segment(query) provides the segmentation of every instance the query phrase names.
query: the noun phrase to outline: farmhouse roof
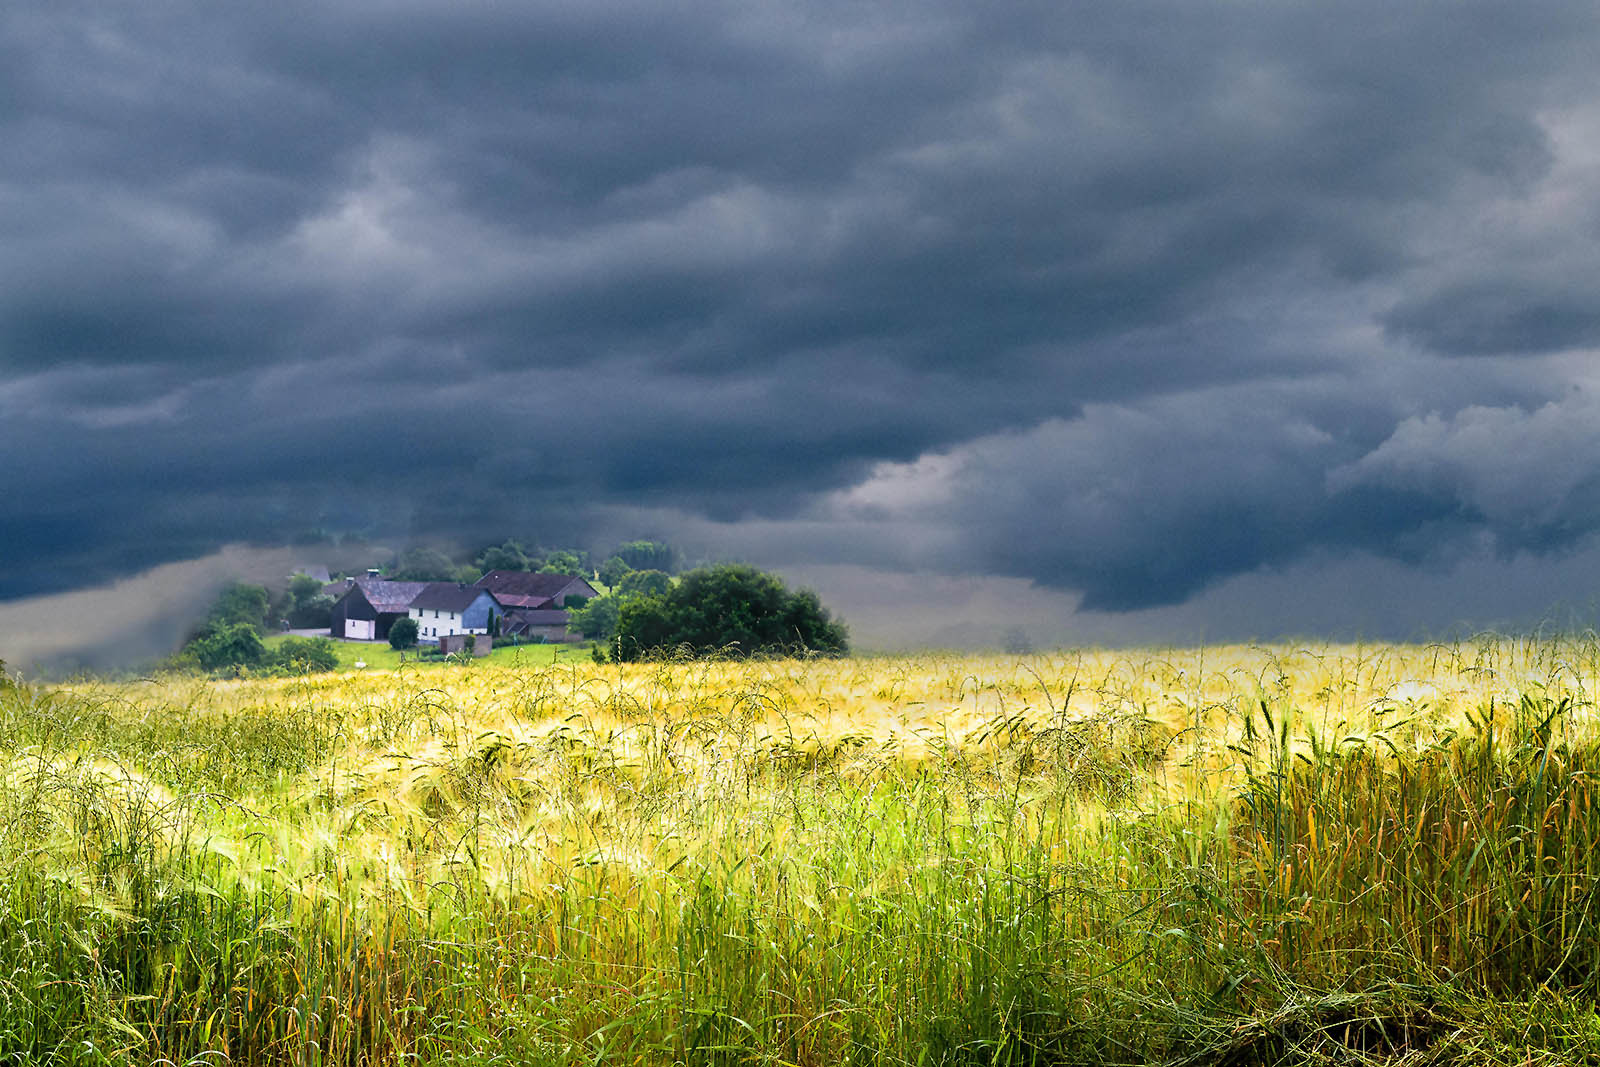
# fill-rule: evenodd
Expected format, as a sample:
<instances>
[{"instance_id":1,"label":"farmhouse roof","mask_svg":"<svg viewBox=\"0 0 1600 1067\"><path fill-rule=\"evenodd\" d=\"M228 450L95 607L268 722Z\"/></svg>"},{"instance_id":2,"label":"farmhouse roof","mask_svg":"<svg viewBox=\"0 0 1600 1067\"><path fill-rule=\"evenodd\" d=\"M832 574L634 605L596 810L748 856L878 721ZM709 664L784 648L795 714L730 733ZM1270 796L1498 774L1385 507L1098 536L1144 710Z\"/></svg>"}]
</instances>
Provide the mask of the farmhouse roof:
<instances>
[{"instance_id":1,"label":"farmhouse roof","mask_svg":"<svg viewBox=\"0 0 1600 1067\"><path fill-rule=\"evenodd\" d=\"M409 581L392 581L379 579L357 578L352 581L345 595L349 596L351 591L358 589L377 613L407 614L411 601L430 583Z\"/></svg>"},{"instance_id":2,"label":"farmhouse roof","mask_svg":"<svg viewBox=\"0 0 1600 1067\"><path fill-rule=\"evenodd\" d=\"M521 609L526 610L547 607L553 604L553 598L549 597L529 596L522 596L506 593L496 594L498 600L508 609Z\"/></svg>"},{"instance_id":3,"label":"farmhouse roof","mask_svg":"<svg viewBox=\"0 0 1600 1067\"><path fill-rule=\"evenodd\" d=\"M495 600L494 594L486 589L458 583L435 582L429 583L409 602L409 608L462 613L480 597L486 595Z\"/></svg>"},{"instance_id":4,"label":"farmhouse roof","mask_svg":"<svg viewBox=\"0 0 1600 1067\"><path fill-rule=\"evenodd\" d=\"M592 597L598 594L582 576L496 570L489 572L479 579L476 586L491 590L506 606L513 606L509 596L524 601L516 606L534 607L564 594Z\"/></svg>"}]
</instances>

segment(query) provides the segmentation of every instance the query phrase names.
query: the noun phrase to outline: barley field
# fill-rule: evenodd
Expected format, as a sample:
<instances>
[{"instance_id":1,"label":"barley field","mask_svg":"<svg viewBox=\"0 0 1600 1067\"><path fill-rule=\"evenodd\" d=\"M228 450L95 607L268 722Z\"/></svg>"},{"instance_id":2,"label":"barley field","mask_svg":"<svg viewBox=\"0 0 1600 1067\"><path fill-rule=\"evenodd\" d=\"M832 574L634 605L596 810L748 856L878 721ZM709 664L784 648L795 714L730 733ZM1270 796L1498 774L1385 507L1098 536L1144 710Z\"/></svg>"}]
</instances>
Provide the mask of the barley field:
<instances>
[{"instance_id":1,"label":"barley field","mask_svg":"<svg viewBox=\"0 0 1600 1067\"><path fill-rule=\"evenodd\" d=\"M1600 1062L1600 733L1595 724L1600 638L1484 638L1424 646L1281 646L977 656L516 666L479 663L230 682L181 678L0 690L0 1064L1030 1064L1034 1065L1557 1064Z\"/></svg>"}]
</instances>

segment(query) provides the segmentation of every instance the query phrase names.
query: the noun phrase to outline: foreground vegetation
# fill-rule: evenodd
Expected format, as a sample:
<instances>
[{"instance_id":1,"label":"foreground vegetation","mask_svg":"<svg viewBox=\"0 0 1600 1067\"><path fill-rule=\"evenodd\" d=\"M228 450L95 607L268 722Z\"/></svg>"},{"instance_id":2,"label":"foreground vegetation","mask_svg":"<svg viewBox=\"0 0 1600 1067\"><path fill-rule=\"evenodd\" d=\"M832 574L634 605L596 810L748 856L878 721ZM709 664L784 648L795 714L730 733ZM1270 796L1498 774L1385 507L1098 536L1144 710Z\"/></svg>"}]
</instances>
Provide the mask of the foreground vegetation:
<instances>
[{"instance_id":1,"label":"foreground vegetation","mask_svg":"<svg viewBox=\"0 0 1600 1067\"><path fill-rule=\"evenodd\" d=\"M1558 1064L1599 1060L1600 733L1593 722L1600 643L1592 639L1481 641L1433 647L1227 649L1110 654L613 665L474 665L240 681L177 680L0 692L0 1063L343 1064Z\"/></svg>"}]
</instances>

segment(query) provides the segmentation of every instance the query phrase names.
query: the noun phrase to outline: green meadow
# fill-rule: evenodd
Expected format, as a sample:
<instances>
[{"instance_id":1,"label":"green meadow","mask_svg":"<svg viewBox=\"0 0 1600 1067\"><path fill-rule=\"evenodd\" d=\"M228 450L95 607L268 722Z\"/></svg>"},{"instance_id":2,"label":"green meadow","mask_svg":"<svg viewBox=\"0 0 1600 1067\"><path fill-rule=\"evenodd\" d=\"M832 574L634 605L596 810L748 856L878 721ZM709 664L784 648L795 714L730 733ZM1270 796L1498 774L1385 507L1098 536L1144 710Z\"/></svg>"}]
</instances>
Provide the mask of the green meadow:
<instances>
[{"instance_id":1,"label":"green meadow","mask_svg":"<svg viewBox=\"0 0 1600 1067\"><path fill-rule=\"evenodd\" d=\"M453 1064L980 1065L1566 1064L1600 1062L1600 734L1594 718L1600 642L1589 636L1465 641L1431 646L1300 646L615 665L520 656L438 666L371 658L367 667L302 678L208 681L185 677L0 690L0 1064Z\"/></svg>"}]
</instances>

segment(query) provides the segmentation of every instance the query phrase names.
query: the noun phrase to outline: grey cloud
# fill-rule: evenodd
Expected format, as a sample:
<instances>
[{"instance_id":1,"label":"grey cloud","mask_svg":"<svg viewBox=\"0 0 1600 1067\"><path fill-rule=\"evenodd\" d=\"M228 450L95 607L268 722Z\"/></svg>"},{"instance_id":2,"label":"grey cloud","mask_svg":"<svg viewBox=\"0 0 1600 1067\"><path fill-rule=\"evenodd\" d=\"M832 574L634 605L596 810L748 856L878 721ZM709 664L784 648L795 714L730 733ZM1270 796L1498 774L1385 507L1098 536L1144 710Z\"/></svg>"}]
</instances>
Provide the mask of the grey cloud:
<instances>
[{"instance_id":1,"label":"grey cloud","mask_svg":"<svg viewBox=\"0 0 1600 1067\"><path fill-rule=\"evenodd\" d=\"M718 525L657 516L689 542L794 567L863 565L881 571L1004 575L1076 594L1076 612L1140 612L1177 605L1246 576L1289 571L1314 558L1327 568L1349 558L1377 559L1446 571L1487 553L1556 553L1591 541L1600 522L1600 444L1592 404L1581 393L1537 409L1465 407L1450 416L1386 416L1383 401L1297 388L1234 387L1131 405L1090 405L1075 419L1051 419L1027 430L996 433L906 462L880 464L854 486L828 494L805 517Z\"/></svg>"},{"instance_id":2,"label":"grey cloud","mask_svg":"<svg viewBox=\"0 0 1600 1067\"><path fill-rule=\"evenodd\" d=\"M1600 525L1600 407L1586 391L1533 409L1473 406L1446 417L1435 414L1406 419L1383 444L1355 462L1332 470L1327 481L1334 491L1357 491L1367 486L1450 503L1492 537L1501 551L1567 549L1592 537Z\"/></svg>"},{"instance_id":3,"label":"grey cloud","mask_svg":"<svg viewBox=\"0 0 1600 1067\"><path fill-rule=\"evenodd\" d=\"M873 478L835 498L841 514L868 522L889 516L953 529L942 558L921 562L1031 578L1043 584L1080 590L1087 609L1125 610L1181 601L1222 577L1294 557L1318 537L1322 471L1341 448L1326 432L1298 419L1238 405L1166 404L1143 410L1094 406L1076 421L1051 421L1025 432L997 435L915 464L880 468Z\"/></svg>"},{"instance_id":4,"label":"grey cloud","mask_svg":"<svg viewBox=\"0 0 1600 1067\"><path fill-rule=\"evenodd\" d=\"M1331 551L1422 561L1484 533L1533 548L1573 541L1599 522L1576 484L1544 520L1496 502L1489 460L1466 456L1470 408L1539 407L1573 372L1534 357L1513 373L1494 352L1541 353L1589 343L1597 318L1575 278L1592 274L1589 85L1596 16L1575 3L1509 17L1499 5L1232 8L1137 2L1093 9L1027 3L976 15L968 6L783 3L416 4L270 6L13 4L0 14L0 188L0 450L31 457L5 474L0 537L17 566L0 577L0 598L72 586L122 570L332 522L413 535L593 537L619 514L670 514L741 544L763 535L827 563L979 569L1082 592L1089 609L1175 603L1237 576ZM935 500L867 503L901 469ZM1417 455L1461 452L1454 475L1415 475ZM1486 355L1443 374L1435 353ZM1441 411L1437 440L1405 421Z\"/></svg>"},{"instance_id":5,"label":"grey cloud","mask_svg":"<svg viewBox=\"0 0 1600 1067\"><path fill-rule=\"evenodd\" d=\"M1542 285L1530 285L1522 279L1501 277L1448 285L1419 299L1398 306L1385 317L1387 328L1438 352L1459 356L1541 353L1591 346L1600 341L1600 302L1591 291L1567 278L1553 279ZM1565 263L1566 269L1588 272L1600 264L1589 262Z\"/></svg>"}]
</instances>

